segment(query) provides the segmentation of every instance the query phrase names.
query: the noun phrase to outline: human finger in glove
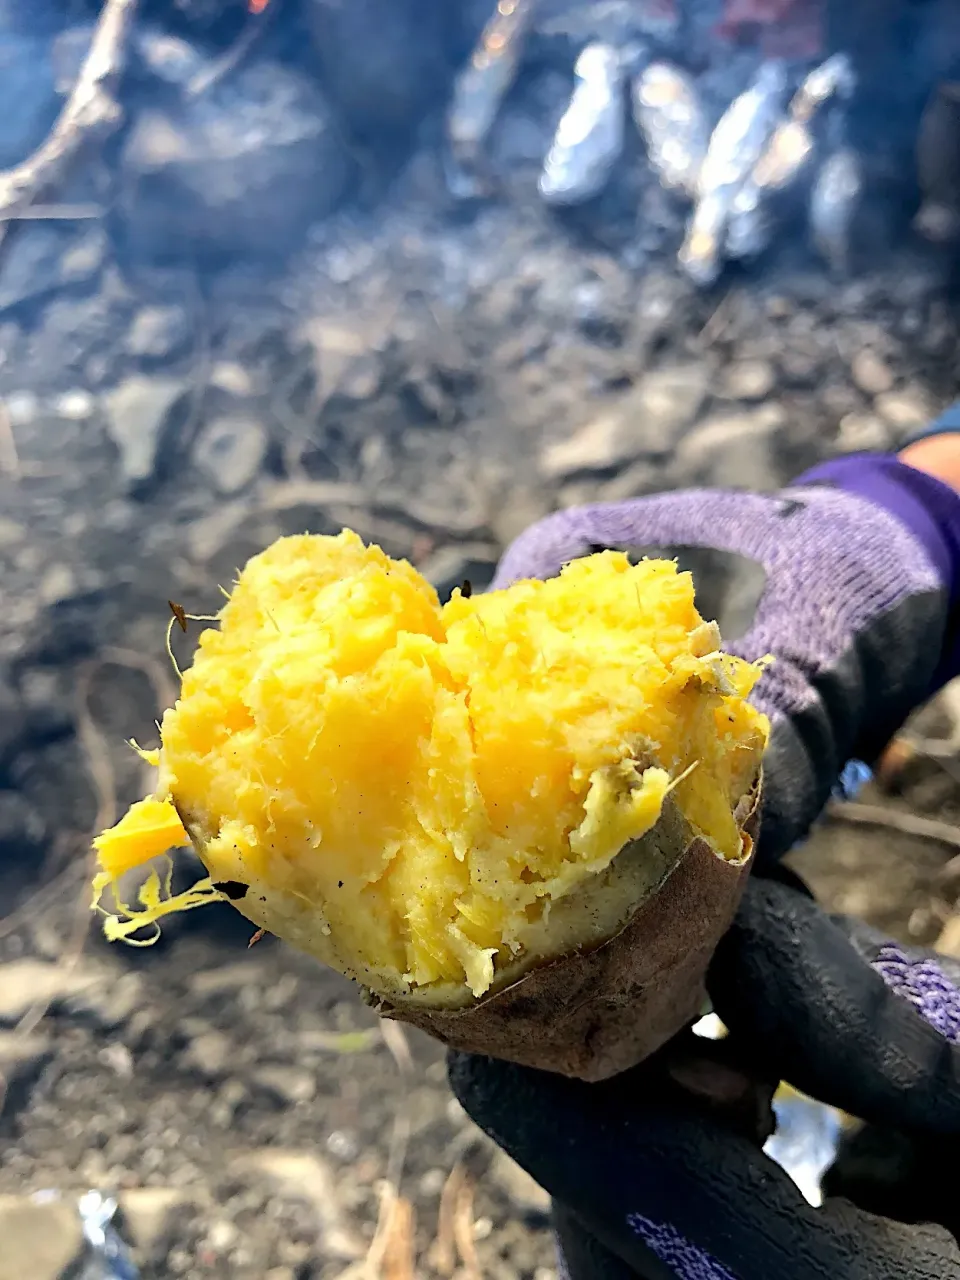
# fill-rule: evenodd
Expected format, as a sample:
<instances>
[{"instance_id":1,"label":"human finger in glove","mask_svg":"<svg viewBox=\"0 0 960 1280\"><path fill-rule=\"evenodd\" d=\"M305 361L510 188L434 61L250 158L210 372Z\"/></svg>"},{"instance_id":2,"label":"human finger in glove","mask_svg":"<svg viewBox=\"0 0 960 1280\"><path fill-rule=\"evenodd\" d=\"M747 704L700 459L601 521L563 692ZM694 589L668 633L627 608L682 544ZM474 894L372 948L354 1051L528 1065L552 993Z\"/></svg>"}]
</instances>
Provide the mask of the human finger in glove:
<instances>
[{"instance_id":1,"label":"human finger in glove","mask_svg":"<svg viewBox=\"0 0 960 1280\"><path fill-rule=\"evenodd\" d=\"M911 711L960 670L960 440L950 423L902 454L853 457L824 464L773 496L704 489L564 511L530 528L504 554L494 585L555 574L566 561L603 549L709 557L719 573L725 558L762 571L753 617L732 650L748 660L775 655L754 696L773 724L765 766L764 815L756 863L735 923L719 947L708 975L708 993L731 1038L713 1047L685 1033L644 1064L610 1081L591 1085L485 1058L451 1055L452 1088L472 1117L553 1195L562 1263L573 1280L679 1276L683 1280L795 1280L825 1275L846 1280L960 1278L960 1249L954 1236L934 1220L908 1223L865 1213L839 1197L816 1210L760 1148L769 1131L768 1098L779 1079L869 1122L908 1134L918 1143L960 1144L960 989L942 964L882 940L866 943L855 922L830 919L777 861L812 827L849 759L874 760Z\"/></svg>"}]
</instances>

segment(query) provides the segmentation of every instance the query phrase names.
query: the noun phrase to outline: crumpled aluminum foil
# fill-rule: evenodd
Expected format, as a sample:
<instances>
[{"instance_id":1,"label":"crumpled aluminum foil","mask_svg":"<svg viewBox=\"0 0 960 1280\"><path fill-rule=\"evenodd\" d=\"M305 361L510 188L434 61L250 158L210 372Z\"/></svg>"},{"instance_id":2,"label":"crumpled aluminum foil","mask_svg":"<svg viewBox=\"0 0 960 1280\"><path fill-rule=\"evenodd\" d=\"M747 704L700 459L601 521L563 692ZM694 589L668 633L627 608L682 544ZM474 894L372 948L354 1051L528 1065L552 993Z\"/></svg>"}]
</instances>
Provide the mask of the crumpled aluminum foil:
<instances>
[{"instance_id":1,"label":"crumpled aluminum foil","mask_svg":"<svg viewBox=\"0 0 960 1280\"><path fill-rule=\"evenodd\" d=\"M87 1250L77 1280L140 1280L140 1272L133 1262L130 1252L112 1224L117 1208L117 1201L91 1189L78 1200L78 1209Z\"/></svg>"},{"instance_id":2,"label":"crumpled aluminum foil","mask_svg":"<svg viewBox=\"0 0 960 1280\"><path fill-rule=\"evenodd\" d=\"M852 65L846 54L836 54L812 70L805 78L790 101L787 116L777 124L748 178L734 197L726 243L727 257L734 259L754 257L765 250L773 239L777 220L773 206L780 195L796 188L809 173L816 159L818 141L815 130L818 113L834 98L847 99L852 95L856 82Z\"/></svg>"},{"instance_id":3,"label":"crumpled aluminum foil","mask_svg":"<svg viewBox=\"0 0 960 1280\"><path fill-rule=\"evenodd\" d=\"M721 192L700 198L688 223L685 238L678 255L678 261L689 278L700 287L709 287L719 278L723 264L724 241L730 209L727 193Z\"/></svg>"},{"instance_id":4,"label":"crumpled aluminum foil","mask_svg":"<svg viewBox=\"0 0 960 1280\"><path fill-rule=\"evenodd\" d=\"M749 177L733 197L726 239L726 255L733 260L757 256L767 248L773 237L776 221L771 205L773 197L794 187L809 167L815 154L815 140L808 124L788 118L777 125Z\"/></svg>"},{"instance_id":5,"label":"crumpled aluminum foil","mask_svg":"<svg viewBox=\"0 0 960 1280\"><path fill-rule=\"evenodd\" d=\"M126 1244L112 1224L118 1208L116 1199L91 1189L75 1201L84 1244L83 1252L68 1268L71 1280L140 1280L140 1273ZM38 1204L62 1201L64 1197L59 1190L45 1189L32 1194L31 1199ZM22 1280L31 1280L27 1275Z\"/></svg>"},{"instance_id":6,"label":"crumpled aluminum foil","mask_svg":"<svg viewBox=\"0 0 960 1280\"><path fill-rule=\"evenodd\" d=\"M845 53L836 53L807 74L791 101L790 116L798 122L809 122L822 107L834 97L849 101L856 89L856 75L850 58Z\"/></svg>"},{"instance_id":7,"label":"crumpled aluminum foil","mask_svg":"<svg viewBox=\"0 0 960 1280\"><path fill-rule=\"evenodd\" d=\"M799 1093L788 1086L782 1085L772 1100L778 1129L764 1144L763 1152L788 1174L811 1205L817 1207L823 1203L822 1182L824 1175L836 1159L844 1126L843 1113Z\"/></svg>"},{"instance_id":8,"label":"crumpled aluminum foil","mask_svg":"<svg viewBox=\"0 0 960 1280\"><path fill-rule=\"evenodd\" d=\"M650 64L634 79L631 96L634 120L644 140L649 161L665 189L694 198L709 139L709 129L705 110L693 79L678 67L658 59Z\"/></svg>"},{"instance_id":9,"label":"crumpled aluminum foil","mask_svg":"<svg viewBox=\"0 0 960 1280\"><path fill-rule=\"evenodd\" d=\"M551 205L572 205L594 198L602 191L623 148L625 132L624 73L620 55L612 46L598 42L586 45L575 64L576 84L569 104L560 121L538 183L541 197Z\"/></svg>"},{"instance_id":10,"label":"crumpled aluminum foil","mask_svg":"<svg viewBox=\"0 0 960 1280\"><path fill-rule=\"evenodd\" d=\"M782 60L772 59L761 64L751 85L732 102L720 118L710 138L698 181L698 194L701 199L738 188L746 179L759 159L780 117L788 83L786 65Z\"/></svg>"},{"instance_id":11,"label":"crumpled aluminum foil","mask_svg":"<svg viewBox=\"0 0 960 1280\"><path fill-rule=\"evenodd\" d=\"M678 259L685 273L702 288L715 283L726 260L754 258L769 246L779 220L781 198L809 179L825 137L817 124L820 113L832 102L849 100L857 87L853 66L847 54L837 53L809 71L787 103L788 75L785 61L775 58L762 63L749 87L730 104L710 134L695 83L681 70L660 60L650 64L635 79L632 94L633 115L645 141L650 162L665 189L692 198L694 204ZM843 145L842 123L833 112L826 123L841 126L827 133L827 145L844 160L829 158L814 184L809 210L814 241L831 265L839 266L845 257L850 224L862 183L856 155Z\"/></svg>"},{"instance_id":12,"label":"crumpled aluminum foil","mask_svg":"<svg viewBox=\"0 0 960 1280\"><path fill-rule=\"evenodd\" d=\"M615 5L615 29L631 36L588 40L575 65L575 86L541 170L537 188L546 204L571 206L594 198L606 185L625 147L623 85L632 75L631 108L651 164L665 190L690 199L694 205L678 257L682 269L699 286L708 287L718 279L725 261L755 257L768 247L777 228L780 197L808 179L822 146L831 152L812 181L807 210L813 244L834 270L849 266L850 232L864 183L860 160L843 138L844 122L838 111L828 112L824 131L817 120L826 105L850 100L857 86L853 64L845 53L836 53L808 72L787 102L789 79L786 61L777 57L762 62L748 88L730 103L711 133L696 83L682 69L660 58L649 63L645 41L637 40L623 4ZM448 182L453 195L467 200L487 193L491 187L484 174L484 145L519 66L525 39L533 27L538 0L500 0L468 64L457 78L446 122Z\"/></svg>"},{"instance_id":13,"label":"crumpled aluminum foil","mask_svg":"<svg viewBox=\"0 0 960 1280\"><path fill-rule=\"evenodd\" d=\"M817 1208L823 1201L822 1184L824 1175L836 1160L843 1132L848 1120L843 1112L813 1099L782 1083L776 1091L772 1103L777 1129L767 1140L763 1152L787 1173L810 1204ZM693 1026L693 1033L705 1039L720 1040L728 1036L727 1028L714 1012L704 1014Z\"/></svg>"},{"instance_id":14,"label":"crumpled aluminum foil","mask_svg":"<svg viewBox=\"0 0 960 1280\"><path fill-rule=\"evenodd\" d=\"M500 0L468 62L455 79L453 97L446 116L447 178L452 195L466 199L483 194L487 188L481 173L483 166L483 149L503 102L516 77L525 41L532 25L537 0Z\"/></svg>"},{"instance_id":15,"label":"crumpled aluminum foil","mask_svg":"<svg viewBox=\"0 0 960 1280\"><path fill-rule=\"evenodd\" d=\"M736 198L763 155L778 122L787 88L786 66L780 59L763 62L749 88L730 103L711 135L697 181L697 200L678 259L687 276L702 288L713 284L719 276L725 256L731 249L734 256L745 256L763 246L768 235L758 193L741 197L741 207L735 210ZM730 234L729 225L736 212L737 224Z\"/></svg>"},{"instance_id":16,"label":"crumpled aluminum foil","mask_svg":"<svg viewBox=\"0 0 960 1280\"><path fill-rule=\"evenodd\" d=\"M841 147L828 156L819 170L810 195L809 208L809 222L813 243L828 265L837 272L849 270L852 227L863 190L864 183L861 160L851 147Z\"/></svg>"}]
</instances>

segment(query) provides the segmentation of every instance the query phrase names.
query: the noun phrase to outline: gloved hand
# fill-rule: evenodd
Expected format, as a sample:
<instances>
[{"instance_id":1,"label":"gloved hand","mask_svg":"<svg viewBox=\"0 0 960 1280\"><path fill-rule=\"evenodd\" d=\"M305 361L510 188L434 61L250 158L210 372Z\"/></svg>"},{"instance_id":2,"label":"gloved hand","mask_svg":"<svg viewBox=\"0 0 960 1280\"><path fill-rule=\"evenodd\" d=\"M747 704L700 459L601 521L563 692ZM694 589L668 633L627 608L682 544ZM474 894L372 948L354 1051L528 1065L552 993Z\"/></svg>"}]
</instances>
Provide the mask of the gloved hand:
<instances>
[{"instance_id":1,"label":"gloved hand","mask_svg":"<svg viewBox=\"0 0 960 1280\"><path fill-rule=\"evenodd\" d=\"M560 513L529 529L504 555L494 586L527 576L550 577L568 560L606 547L669 554L706 548L719 572L718 555L760 565L765 579L750 626L731 649L751 660L771 651L777 660L758 684L755 701L771 716L763 822L755 867L734 925L717 950L707 983L713 1005L732 1035L715 1046L685 1033L645 1064L611 1081L591 1086L484 1058L451 1054L450 1082L469 1114L553 1195L560 1248L572 1280L681 1276L682 1280L960 1279L960 1248L945 1228L872 1217L839 1199L813 1210L784 1173L761 1153L769 1097L779 1079L866 1120L960 1149L960 991L957 971L864 936L855 923L831 920L777 860L809 831L850 757L873 761L912 710L960 669L957 624L960 571L960 497L953 489L891 457L873 457L828 463L775 496L700 490Z\"/></svg>"}]
</instances>

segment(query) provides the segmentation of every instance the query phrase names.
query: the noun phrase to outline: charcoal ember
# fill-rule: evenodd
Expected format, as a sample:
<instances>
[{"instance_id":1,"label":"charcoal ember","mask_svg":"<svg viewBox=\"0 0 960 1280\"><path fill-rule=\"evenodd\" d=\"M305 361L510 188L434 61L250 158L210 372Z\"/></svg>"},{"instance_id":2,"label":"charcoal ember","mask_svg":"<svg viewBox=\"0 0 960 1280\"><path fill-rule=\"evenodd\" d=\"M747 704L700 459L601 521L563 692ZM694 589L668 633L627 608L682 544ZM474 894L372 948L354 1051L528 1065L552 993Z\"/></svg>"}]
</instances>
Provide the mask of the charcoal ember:
<instances>
[{"instance_id":1,"label":"charcoal ember","mask_svg":"<svg viewBox=\"0 0 960 1280\"><path fill-rule=\"evenodd\" d=\"M444 0L352 0L347 5L338 0L307 0L305 12L325 87L348 129L356 138L375 148L389 144L399 136L410 132L430 109L445 99L453 73L452 49L456 6Z\"/></svg>"},{"instance_id":2,"label":"charcoal ember","mask_svg":"<svg viewBox=\"0 0 960 1280\"><path fill-rule=\"evenodd\" d=\"M214 264L242 253L255 260L282 260L301 242L309 226L337 208L351 181L352 160L321 90L295 72L270 62L258 62L236 71L198 95L181 94L174 103L146 107L136 118L122 150L119 213L125 245L134 256L154 261L207 260Z\"/></svg>"},{"instance_id":3,"label":"charcoal ember","mask_svg":"<svg viewBox=\"0 0 960 1280\"><path fill-rule=\"evenodd\" d=\"M224 496L230 496L245 490L256 478L262 469L268 448L268 437L262 426L256 419L235 412L207 423L197 441L193 452L198 466L216 492Z\"/></svg>"}]
</instances>

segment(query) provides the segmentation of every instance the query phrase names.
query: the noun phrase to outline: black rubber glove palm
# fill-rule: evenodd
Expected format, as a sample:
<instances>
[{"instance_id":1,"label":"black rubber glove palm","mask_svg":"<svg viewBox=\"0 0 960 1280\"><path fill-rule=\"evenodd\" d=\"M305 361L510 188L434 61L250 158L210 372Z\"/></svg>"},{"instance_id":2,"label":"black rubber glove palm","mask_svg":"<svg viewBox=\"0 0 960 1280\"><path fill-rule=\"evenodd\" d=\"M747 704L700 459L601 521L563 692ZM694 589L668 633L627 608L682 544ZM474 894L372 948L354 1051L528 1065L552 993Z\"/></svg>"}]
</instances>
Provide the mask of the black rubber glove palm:
<instances>
[{"instance_id":1,"label":"black rubber glove palm","mask_svg":"<svg viewBox=\"0 0 960 1280\"><path fill-rule=\"evenodd\" d=\"M960 1279L960 1249L943 1225L911 1225L867 1214L838 1198L815 1210L760 1148L769 1131L769 1096L780 1079L868 1121L907 1133L914 1144L960 1145L960 993L943 967L868 936L855 923L829 919L777 861L814 823L848 758L873 759L910 711L954 671L953 625L960 502L950 491L886 458L831 470L773 497L725 493L685 493L565 513L530 529L506 554L496 582L555 573L564 561L603 547L671 554L706 548L714 568L696 576L700 585L723 569L717 555L762 567L753 621L734 649L750 659L771 651L778 661L761 682L758 698L774 724L767 760L764 824L756 867L734 925L717 952L707 981L711 1000L732 1035L717 1045L681 1035L653 1059L609 1082L591 1086L484 1058L451 1055L451 1085L471 1116L552 1194L564 1266L574 1280L680 1276L683 1280Z\"/></svg>"}]
</instances>

